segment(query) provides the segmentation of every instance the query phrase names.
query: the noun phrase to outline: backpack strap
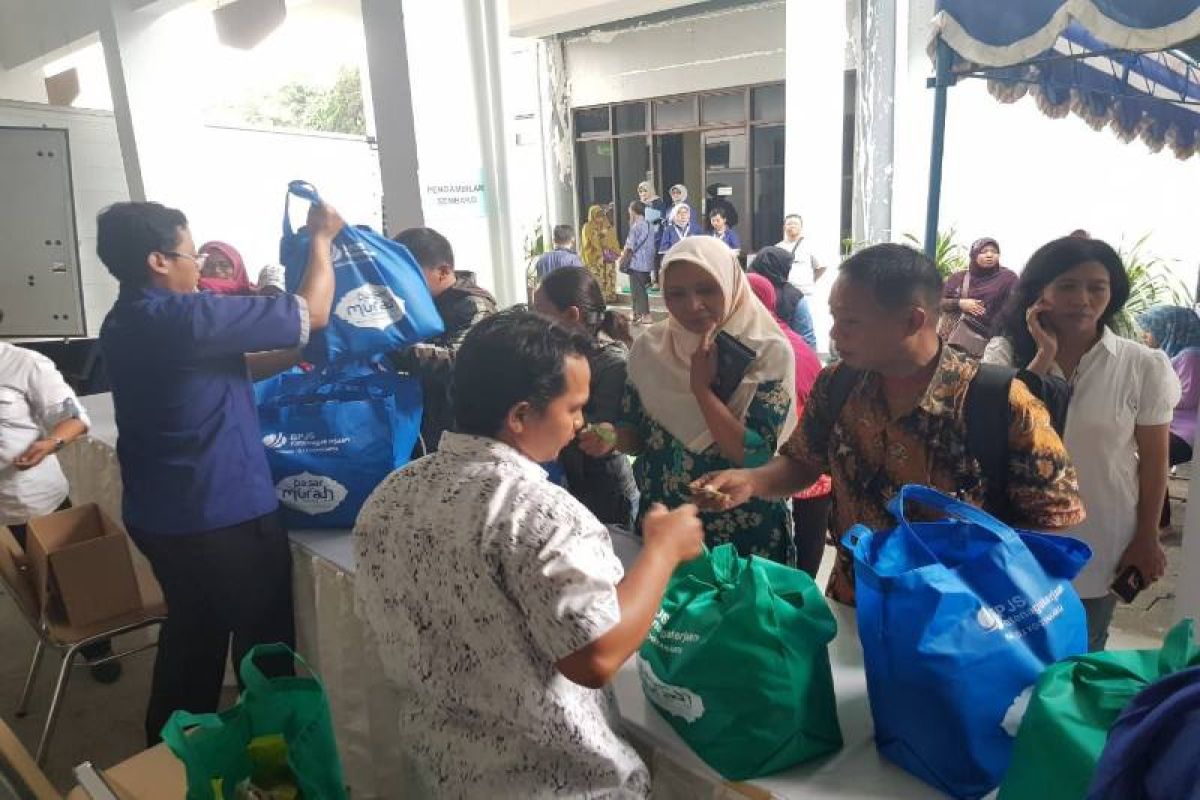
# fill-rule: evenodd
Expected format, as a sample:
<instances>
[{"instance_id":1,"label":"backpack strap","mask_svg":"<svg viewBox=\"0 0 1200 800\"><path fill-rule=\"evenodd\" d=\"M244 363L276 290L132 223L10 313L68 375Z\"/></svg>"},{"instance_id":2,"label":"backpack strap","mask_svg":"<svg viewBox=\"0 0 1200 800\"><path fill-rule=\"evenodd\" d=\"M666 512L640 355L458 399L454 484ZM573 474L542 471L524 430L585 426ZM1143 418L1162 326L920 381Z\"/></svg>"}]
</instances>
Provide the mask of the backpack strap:
<instances>
[{"instance_id":1,"label":"backpack strap","mask_svg":"<svg viewBox=\"0 0 1200 800\"><path fill-rule=\"evenodd\" d=\"M1006 519L1009 504L1007 495L1008 469L1008 435L1011 419L1011 410L1009 399L1011 382L1018 374L1015 369L991 364L981 364L970 384L965 401L965 418L968 450L979 462L986 489L984 504L986 510L1002 519Z\"/></svg>"},{"instance_id":2,"label":"backpack strap","mask_svg":"<svg viewBox=\"0 0 1200 800\"><path fill-rule=\"evenodd\" d=\"M862 371L850 367L843 363L831 375L828 393L829 411L831 424L836 423L850 394L858 383L862 376Z\"/></svg>"}]
</instances>

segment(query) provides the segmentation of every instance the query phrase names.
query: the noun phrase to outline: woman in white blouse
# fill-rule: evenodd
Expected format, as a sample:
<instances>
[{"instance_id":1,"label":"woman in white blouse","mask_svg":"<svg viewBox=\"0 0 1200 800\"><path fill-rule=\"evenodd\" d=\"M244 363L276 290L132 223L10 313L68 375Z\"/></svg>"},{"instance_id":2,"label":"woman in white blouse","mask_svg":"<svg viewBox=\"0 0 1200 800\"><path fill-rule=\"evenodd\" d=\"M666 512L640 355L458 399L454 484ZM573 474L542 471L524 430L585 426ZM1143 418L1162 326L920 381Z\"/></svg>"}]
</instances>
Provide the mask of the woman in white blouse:
<instances>
[{"instance_id":1,"label":"woman in white blouse","mask_svg":"<svg viewBox=\"0 0 1200 800\"><path fill-rule=\"evenodd\" d=\"M1089 650L1103 650L1117 598L1109 589L1116 579L1133 567L1146 587L1165 573L1166 558L1158 538L1158 524L1167 485L1169 424L1180 395L1179 381L1164 353L1115 335L1107 325L1128 300L1129 282L1119 255L1105 242L1069 236L1046 244L1033 255L1022 274L1004 322L1004 337L991 340L983 357L984 362L1010 365L1064 378L1072 387L1064 440L1076 469L1088 518L1069 533L1091 545L1093 558L1074 582L1087 610Z\"/></svg>"}]
</instances>

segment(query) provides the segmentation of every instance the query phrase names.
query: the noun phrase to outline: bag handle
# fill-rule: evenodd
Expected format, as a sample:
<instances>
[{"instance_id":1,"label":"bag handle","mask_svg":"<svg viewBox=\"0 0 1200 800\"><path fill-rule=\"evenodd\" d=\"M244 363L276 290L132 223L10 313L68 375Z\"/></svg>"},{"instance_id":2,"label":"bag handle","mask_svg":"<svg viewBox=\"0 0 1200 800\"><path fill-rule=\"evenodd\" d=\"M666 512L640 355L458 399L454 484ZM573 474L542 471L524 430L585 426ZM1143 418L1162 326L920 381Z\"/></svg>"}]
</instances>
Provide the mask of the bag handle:
<instances>
[{"instance_id":1,"label":"bag handle","mask_svg":"<svg viewBox=\"0 0 1200 800\"><path fill-rule=\"evenodd\" d=\"M906 484L888 504L888 510L896 519L900 527L912 536L935 561L939 561L928 549L908 519L905 513L906 503L912 501L941 512L952 518L971 523L993 534L998 540L1006 542L1013 540L1016 536L1015 532L1008 526L981 510L929 487L913 484Z\"/></svg>"},{"instance_id":2,"label":"bag handle","mask_svg":"<svg viewBox=\"0 0 1200 800\"><path fill-rule=\"evenodd\" d=\"M176 710L168 719L161 732L161 736L164 742L173 753L186 763L193 750L186 729L196 727L212 730L217 730L226 726L224 721L217 713L209 713L199 714L182 710Z\"/></svg>"},{"instance_id":3,"label":"bag handle","mask_svg":"<svg viewBox=\"0 0 1200 800\"><path fill-rule=\"evenodd\" d=\"M300 664L309 674L311 678L321 685L320 680L315 672L305 659L285 644L278 643L256 645L247 652L240 665L239 672L247 691L252 691L258 693L268 693L273 691L272 680L264 675L255 662L257 658L264 656L283 655L289 656L293 661Z\"/></svg>"},{"instance_id":4,"label":"bag handle","mask_svg":"<svg viewBox=\"0 0 1200 800\"><path fill-rule=\"evenodd\" d=\"M1163 676L1185 669L1200 657L1200 643L1196 642L1194 636L1194 620L1187 618L1182 620L1169 631L1165 639L1159 655L1160 669Z\"/></svg>"},{"instance_id":5,"label":"bag handle","mask_svg":"<svg viewBox=\"0 0 1200 800\"><path fill-rule=\"evenodd\" d=\"M290 215L290 202L292 195L296 196L314 203L320 203L321 199L315 187L311 183L301 180L294 180L289 182L287 192L285 196L285 206L283 218L283 236L288 237L295 235L291 224Z\"/></svg>"}]
</instances>

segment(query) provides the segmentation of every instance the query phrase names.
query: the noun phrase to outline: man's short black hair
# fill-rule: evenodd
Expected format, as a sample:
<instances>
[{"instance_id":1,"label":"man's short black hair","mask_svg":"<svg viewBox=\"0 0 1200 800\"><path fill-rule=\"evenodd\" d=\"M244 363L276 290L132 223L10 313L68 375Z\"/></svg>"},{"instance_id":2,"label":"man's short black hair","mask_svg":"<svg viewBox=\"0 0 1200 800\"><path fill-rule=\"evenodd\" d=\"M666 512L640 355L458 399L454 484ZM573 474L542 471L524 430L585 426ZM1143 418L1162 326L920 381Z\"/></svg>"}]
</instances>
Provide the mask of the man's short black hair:
<instances>
[{"instance_id":1,"label":"man's short black hair","mask_svg":"<svg viewBox=\"0 0 1200 800\"><path fill-rule=\"evenodd\" d=\"M510 409L525 401L540 412L566 389L565 361L568 356L586 356L591 348L587 337L539 315L525 311L509 309L490 316L473 327L466 337L457 355L453 370L453 402L458 432L494 438L501 432Z\"/></svg>"},{"instance_id":2,"label":"man's short black hair","mask_svg":"<svg viewBox=\"0 0 1200 800\"><path fill-rule=\"evenodd\" d=\"M97 218L97 254L113 276L123 285L143 285L149 281L147 258L153 252L164 253L174 251L179 241L181 230L189 225L182 211L154 202L117 202L102 210Z\"/></svg>"},{"instance_id":3,"label":"man's short black hair","mask_svg":"<svg viewBox=\"0 0 1200 800\"><path fill-rule=\"evenodd\" d=\"M420 266L424 269L432 269L444 264L451 267L455 265L453 250L449 241L442 234L431 228L420 227L406 229L395 236L394 240L408 248Z\"/></svg>"},{"instance_id":4,"label":"man's short black hair","mask_svg":"<svg viewBox=\"0 0 1200 800\"><path fill-rule=\"evenodd\" d=\"M553 240L555 245L562 246L570 243L575 239L574 228L569 225L561 224L555 226L553 230Z\"/></svg>"},{"instance_id":5,"label":"man's short black hair","mask_svg":"<svg viewBox=\"0 0 1200 800\"><path fill-rule=\"evenodd\" d=\"M853 281L869 288L878 304L886 310L899 310L916 301L925 310L939 309L943 287L943 280L934 263L922 251L900 244L887 243L870 246L856 253L841 264L840 273Z\"/></svg>"}]
</instances>

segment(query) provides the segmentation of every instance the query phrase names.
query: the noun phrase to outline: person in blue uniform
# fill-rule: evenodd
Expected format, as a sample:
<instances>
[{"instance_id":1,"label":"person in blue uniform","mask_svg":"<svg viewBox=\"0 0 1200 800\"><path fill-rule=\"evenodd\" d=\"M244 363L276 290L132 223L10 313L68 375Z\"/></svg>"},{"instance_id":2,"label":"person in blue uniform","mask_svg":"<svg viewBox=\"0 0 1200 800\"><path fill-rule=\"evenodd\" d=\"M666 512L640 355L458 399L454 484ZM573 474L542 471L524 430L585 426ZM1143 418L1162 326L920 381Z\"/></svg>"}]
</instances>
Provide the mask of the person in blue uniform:
<instances>
[{"instance_id":1,"label":"person in blue uniform","mask_svg":"<svg viewBox=\"0 0 1200 800\"><path fill-rule=\"evenodd\" d=\"M146 724L147 741L154 744L170 714L179 709L200 713L216 711L230 645L235 664L254 644L279 642L294 646L290 553L287 537L276 516L278 502L265 457L252 393L251 376L263 377L296 363L310 333L327 325L334 289L330 244L343 223L333 208L315 204L308 217L311 246L306 274L295 295L225 297L196 291L204 257L198 254L183 212L150 202L119 202L99 214L97 255L121 285L117 300L102 325L100 343L111 382L118 433L117 449L124 489L123 518L130 535L149 560L164 591L170 614L160 633ZM264 664L275 675L290 670L290 663Z\"/></svg>"}]
</instances>

